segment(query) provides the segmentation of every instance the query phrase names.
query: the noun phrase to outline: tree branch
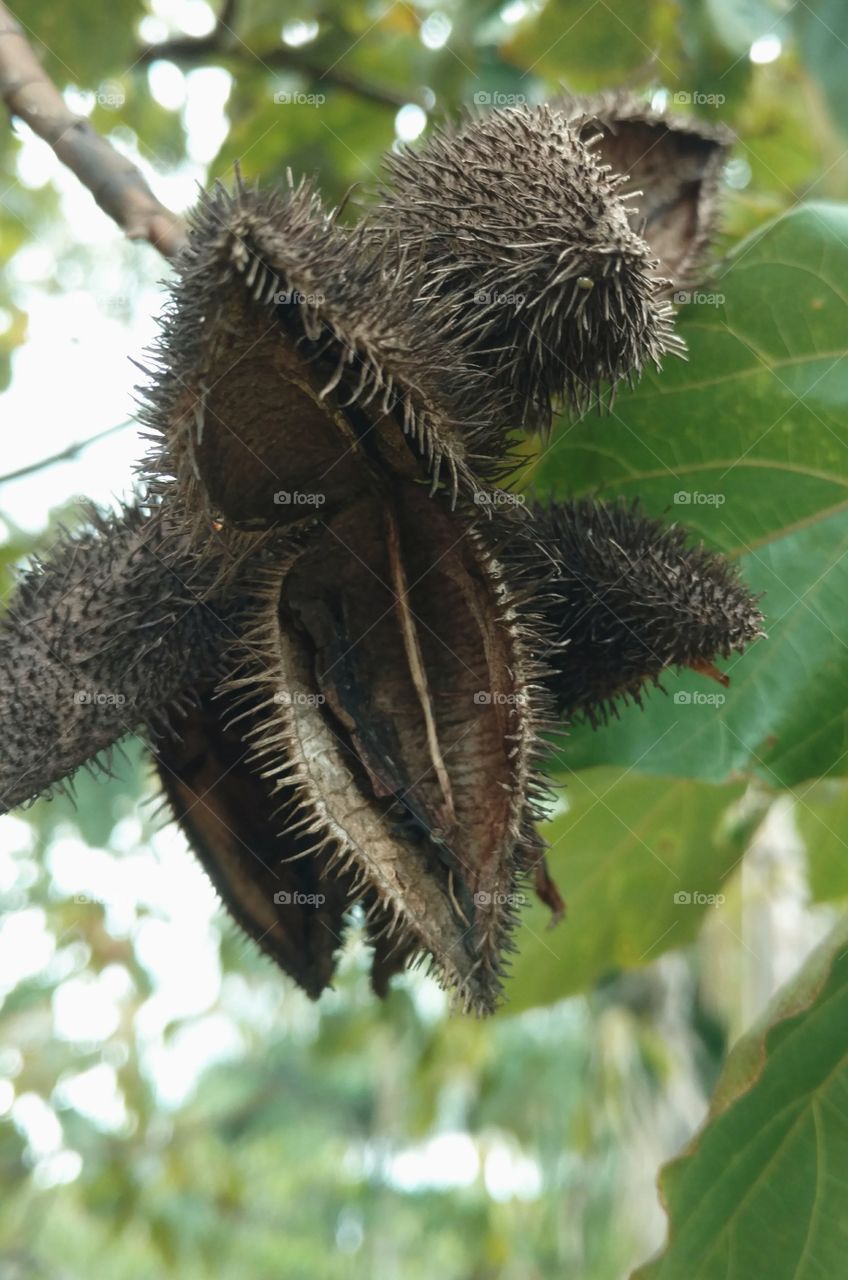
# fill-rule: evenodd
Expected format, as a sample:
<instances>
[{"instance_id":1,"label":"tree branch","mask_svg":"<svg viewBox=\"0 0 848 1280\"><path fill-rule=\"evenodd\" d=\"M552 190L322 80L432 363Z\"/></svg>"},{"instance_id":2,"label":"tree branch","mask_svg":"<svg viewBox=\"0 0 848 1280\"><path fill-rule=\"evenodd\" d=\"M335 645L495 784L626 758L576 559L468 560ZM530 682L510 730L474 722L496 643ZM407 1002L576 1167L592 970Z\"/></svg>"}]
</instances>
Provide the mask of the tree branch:
<instances>
[{"instance_id":1,"label":"tree branch","mask_svg":"<svg viewBox=\"0 0 848 1280\"><path fill-rule=\"evenodd\" d=\"M222 16L216 28L208 35L201 37L179 37L144 47L139 52L136 65L148 65L155 60L167 60L179 65L195 66L217 56L229 63L244 67L258 63L267 71L284 70L299 73L315 84L331 86L394 110L409 103L425 104L421 93L396 90L386 86L376 85L341 70L336 66L329 70L300 51L280 46L256 53L239 40Z\"/></svg>"},{"instance_id":2,"label":"tree branch","mask_svg":"<svg viewBox=\"0 0 848 1280\"><path fill-rule=\"evenodd\" d=\"M185 228L181 219L158 201L139 170L95 131L87 120L72 113L59 92L44 72L21 28L0 0L0 95L11 113L26 122L35 133L50 145L62 163L74 172L99 205L124 231L129 238L147 240L167 258L173 258L185 242Z\"/></svg>"},{"instance_id":3,"label":"tree branch","mask_svg":"<svg viewBox=\"0 0 848 1280\"><path fill-rule=\"evenodd\" d=\"M88 447L109 436L137 424L129 420L104 429L84 440L74 442L62 450L32 463L0 476L0 485L26 477L52 465L68 460L72 460Z\"/></svg>"}]
</instances>

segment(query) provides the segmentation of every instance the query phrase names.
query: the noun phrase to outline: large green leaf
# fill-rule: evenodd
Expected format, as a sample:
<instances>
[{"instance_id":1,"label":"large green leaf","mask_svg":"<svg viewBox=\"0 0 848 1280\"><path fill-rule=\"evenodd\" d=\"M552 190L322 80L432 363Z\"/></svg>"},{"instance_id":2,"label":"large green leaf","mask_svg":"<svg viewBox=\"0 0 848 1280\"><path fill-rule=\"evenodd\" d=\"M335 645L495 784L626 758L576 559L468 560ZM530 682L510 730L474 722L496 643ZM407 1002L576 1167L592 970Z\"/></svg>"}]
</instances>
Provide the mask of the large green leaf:
<instances>
[{"instance_id":1,"label":"large green leaf","mask_svg":"<svg viewBox=\"0 0 848 1280\"><path fill-rule=\"evenodd\" d=\"M715 693L696 677L670 677L665 683L671 697L652 694L645 714L630 708L614 726L595 734L587 726L573 730L563 755L573 769L604 763L626 765L645 771L720 780L734 772L755 772L775 786L787 786L820 774L846 771L845 711L848 706L848 676L842 602L848 590L848 302L841 283L848 277L848 206L814 204L792 211L743 242L702 295L712 301L689 302L683 322L691 353L688 364L675 363L618 400L613 417L563 427L535 466L534 479L541 492L597 491L641 498L650 511L680 518L712 544L740 557L743 574L754 590L762 592L769 638L733 665L733 683L727 694Z\"/></svg>"},{"instance_id":2,"label":"large green leaf","mask_svg":"<svg viewBox=\"0 0 848 1280\"><path fill-rule=\"evenodd\" d=\"M506 1013L552 1001L591 987L601 977L617 970L647 964L666 950L683 945L695 936L704 913L714 908L722 884L741 858L754 815L735 820L730 808L743 792L740 784L720 786L670 779L647 779L605 768L577 775L563 775L562 811L542 828L550 846L550 868L568 902L568 918L553 930L547 927L547 909L537 904L525 911L508 988Z\"/></svg>"},{"instance_id":3,"label":"large green leaf","mask_svg":"<svg viewBox=\"0 0 848 1280\"><path fill-rule=\"evenodd\" d=\"M777 998L760 1025L746 1035L733 1050L718 1085L708 1121L685 1154L661 1174L661 1190L669 1216L669 1241L660 1258L636 1272L638 1280L743 1280L766 1275L772 1280L807 1280L844 1275L848 1248L848 1203L844 1191L844 1171L848 1164L848 1045L844 1031L848 1017L848 924L843 923L813 956L795 982Z\"/></svg>"},{"instance_id":4,"label":"large green leaf","mask_svg":"<svg viewBox=\"0 0 848 1280\"><path fill-rule=\"evenodd\" d=\"M541 454L532 478L542 492L594 491L640 497L654 512L673 511L712 542L739 554L848 502L848 300L842 287L848 272L848 206L821 202L801 206L754 233L739 245L710 284L693 293L681 309L681 328L689 347L688 362L669 360L661 374L648 373L636 389L617 398L612 416L601 420L593 415L561 428Z\"/></svg>"}]
</instances>

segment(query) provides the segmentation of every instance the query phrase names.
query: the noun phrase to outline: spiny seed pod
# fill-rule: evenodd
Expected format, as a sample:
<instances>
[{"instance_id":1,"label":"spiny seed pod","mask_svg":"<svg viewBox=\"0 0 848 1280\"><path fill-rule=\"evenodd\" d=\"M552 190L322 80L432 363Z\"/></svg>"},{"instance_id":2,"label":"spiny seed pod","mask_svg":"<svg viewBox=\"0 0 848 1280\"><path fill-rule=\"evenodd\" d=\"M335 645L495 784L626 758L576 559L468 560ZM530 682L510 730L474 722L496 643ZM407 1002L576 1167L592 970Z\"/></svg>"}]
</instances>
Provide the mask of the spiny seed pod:
<instances>
[{"instance_id":1,"label":"spiny seed pod","mask_svg":"<svg viewBox=\"0 0 848 1280\"><path fill-rule=\"evenodd\" d=\"M0 813L39 795L62 789L62 780L131 733L150 723L165 727L167 706L177 715L185 701L185 689L203 672L208 678L225 669L224 650L229 633L226 606L221 602L201 603L209 594L210 574L187 555L185 542L165 510L133 507L117 515L102 516L92 508L88 527L74 534L61 533L46 563L36 560L19 582L0 617Z\"/></svg>"},{"instance_id":2,"label":"spiny seed pod","mask_svg":"<svg viewBox=\"0 0 848 1280\"><path fill-rule=\"evenodd\" d=\"M542 853L533 825L535 799L543 790L533 768L538 730L547 721L537 666L529 654L538 642L519 618L501 570L459 515L421 486L395 481L352 504L266 556L254 605L245 669L222 687L247 698L245 735L253 761L285 816L285 841L293 840L294 856L314 859L323 876L341 874L366 901L373 936L386 939L377 958L385 965L389 943L401 956L426 955L466 1007L484 1011L496 1002L522 877L533 870Z\"/></svg>"},{"instance_id":3,"label":"spiny seed pod","mask_svg":"<svg viewBox=\"0 0 848 1280\"><path fill-rule=\"evenodd\" d=\"M688 115L653 108L636 95L623 91L611 91L591 97L564 97L551 104L565 114L583 141L592 144L593 154L614 173L626 177L618 193L633 193L630 216L631 227L643 237L658 260L658 274L668 278L671 288L677 291L696 280L715 236L720 210L720 178L734 135L722 125L710 125Z\"/></svg>"},{"instance_id":4,"label":"spiny seed pod","mask_svg":"<svg viewBox=\"0 0 848 1280\"><path fill-rule=\"evenodd\" d=\"M583 411L606 386L637 378L645 366L683 348L671 329L671 308L658 297L662 288L649 247L632 229L619 184L585 146L561 112L544 106L494 111L462 122L457 129L436 131L421 148L387 159L388 179L373 223L383 234L396 233L400 242L428 264L427 281L418 304L438 309L449 298L458 306L456 327L464 345L496 379L504 417L511 425L545 429L550 423L552 403L564 398Z\"/></svg>"},{"instance_id":5,"label":"spiny seed pod","mask_svg":"<svg viewBox=\"0 0 848 1280\"><path fill-rule=\"evenodd\" d=\"M727 684L727 679L714 665L716 657L728 657L762 636L762 614L732 565L718 553L687 544L687 530L647 517L636 505L579 500L536 509L533 518L500 552L515 578L526 585L535 610L541 609L555 643L544 656L553 673L546 681L563 718L586 717L593 725L617 713L617 703L632 700L639 704L643 687L674 666L694 669Z\"/></svg>"},{"instance_id":6,"label":"spiny seed pod","mask_svg":"<svg viewBox=\"0 0 848 1280\"><path fill-rule=\"evenodd\" d=\"M156 444L146 467L149 484L168 494L175 488L203 546L212 521L220 525L217 547L227 546L231 529L246 532L292 526L317 513L325 518L364 491L373 469L429 480L435 489L443 475L454 496L460 488L475 493L479 480L499 476L506 464L503 433L494 413L493 393L448 331L449 302L424 310L414 306L414 273L408 270L403 252L332 222L309 184L291 185L284 191L213 190L198 206L156 352L144 418Z\"/></svg>"}]
</instances>

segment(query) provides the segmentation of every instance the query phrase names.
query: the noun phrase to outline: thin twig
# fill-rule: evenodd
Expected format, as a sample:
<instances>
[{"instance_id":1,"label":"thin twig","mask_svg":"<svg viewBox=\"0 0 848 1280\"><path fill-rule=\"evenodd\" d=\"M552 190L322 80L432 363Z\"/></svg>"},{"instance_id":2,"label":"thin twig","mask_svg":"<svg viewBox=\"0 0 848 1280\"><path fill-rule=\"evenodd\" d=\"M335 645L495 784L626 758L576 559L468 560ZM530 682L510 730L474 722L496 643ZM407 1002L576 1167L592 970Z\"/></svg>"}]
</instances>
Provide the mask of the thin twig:
<instances>
[{"instance_id":1,"label":"thin twig","mask_svg":"<svg viewBox=\"0 0 848 1280\"><path fill-rule=\"evenodd\" d=\"M75 442L58 452L35 462L0 476L0 485L25 477L49 466L67 460L72 460L91 445L109 436L136 424L130 420L112 426L101 431L84 440Z\"/></svg>"},{"instance_id":2,"label":"thin twig","mask_svg":"<svg viewBox=\"0 0 848 1280\"><path fill-rule=\"evenodd\" d=\"M124 231L129 238L147 240L167 258L173 258L185 242L185 228L181 219L158 201L139 170L97 133L86 119L71 113L58 90L43 70L21 28L0 0L0 95L11 113L26 122L33 131L50 145L62 163L74 172L99 205Z\"/></svg>"},{"instance_id":3,"label":"thin twig","mask_svg":"<svg viewBox=\"0 0 848 1280\"><path fill-rule=\"evenodd\" d=\"M258 64L267 71L285 70L299 73L317 86L331 86L394 110L409 103L425 104L420 93L374 84L343 71L337 65L329 69L297 50L279 46L256 53L238 38L223 12L213 31L203 37L180 37L146 46L139 51L136 65L147 65L156 60L167 60L179 65L195 65L216 56L231 64L243 67Z\"/></svg>"}]
</instances>

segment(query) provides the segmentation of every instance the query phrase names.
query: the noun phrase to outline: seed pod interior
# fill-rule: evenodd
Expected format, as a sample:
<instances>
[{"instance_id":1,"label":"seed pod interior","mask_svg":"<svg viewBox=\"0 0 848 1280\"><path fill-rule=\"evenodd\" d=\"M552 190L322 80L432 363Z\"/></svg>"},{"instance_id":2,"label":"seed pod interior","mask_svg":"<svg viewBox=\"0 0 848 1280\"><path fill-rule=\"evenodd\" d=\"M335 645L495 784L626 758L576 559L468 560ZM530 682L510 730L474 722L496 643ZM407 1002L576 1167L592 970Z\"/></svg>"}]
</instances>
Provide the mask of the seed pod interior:
<instances>
[{"instance_id":1,"label":"seed pod interior","mask_svg":"<svg viewBox=\"0 0 848 1280\"><path fill-rule=\"evenodd\" d=\"M401 949L430 954L443 978L469 1007L488 1008L496 1001L519 878L528 870L527 851L540 852L532 829L534 740L544 708L528 643L496 564L486 556L472 531L421 486L408 486L349 507L319 530L312 530L286 562L265 567L246 671L233 686L260 700L257 724L250 737L257 766L281 790L294 789L315 849L373 895L372 915L383 921Z\"/></svg>"},{"instance_id":2,"label":"seed pod interior","mask_svg":"<svg viewBox=\"0 0 848 1280\"><path fill-rule=\"evenodd\" d=\"M455 497L497 477L508 464L493 388L482 371L474 369L444 319L451 305L416 307L415 275L395 246L333 223L308 185L280 192L214 191L199 206L154 360L144 417L154 441L145 476L158 492L175 494L205 540L210 516L238 530L262 530L296 523L319 506L328 514L359 490L363 461L429 478L434 487L443 480Z\"/></svg>"},{"instance_id":3,"label":"seed pod interior","mask_svg":"<svg viewBox=\"0 0 848 1280\"><path fill-rule=\"evenodd\" d=\"M555 105L564 111L584 142L601 133L592 149L597 158L626 180L619 186L620 193L633 193L630 219L632 227L645 239L658 261L658 271L675 290L696 280L715 235L720 211L720 180L733 138L730 130L681 113L652 109L644 100L625 92L607 92L594 97L559 99Z\"/></svg>"}]
</instances>

